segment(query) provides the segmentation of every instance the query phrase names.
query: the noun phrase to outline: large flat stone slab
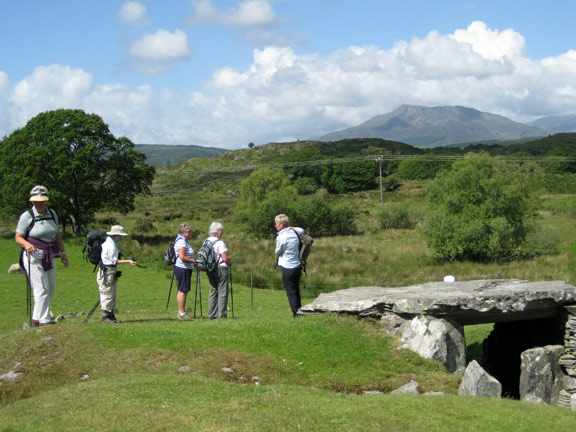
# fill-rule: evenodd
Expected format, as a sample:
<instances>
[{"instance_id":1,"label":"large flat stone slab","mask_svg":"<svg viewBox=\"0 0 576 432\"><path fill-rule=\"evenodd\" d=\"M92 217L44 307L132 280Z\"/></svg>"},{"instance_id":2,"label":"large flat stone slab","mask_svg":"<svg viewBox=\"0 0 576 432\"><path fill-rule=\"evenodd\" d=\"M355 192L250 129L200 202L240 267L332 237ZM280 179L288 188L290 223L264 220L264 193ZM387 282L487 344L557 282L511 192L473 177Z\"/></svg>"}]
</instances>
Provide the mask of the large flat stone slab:
<instances>
[{"instance_id":1,"label":"large flat stone slab","mask_svg":"<svg viewBox=\"0 0 576 432\"><path fill-rule=\"evenodd\" d=\"M411 317L419 315L428 315L441 318L450 318L463 325L536 319L556 316L559 308L565 305L576 303L576 288L563 281L547 281L533 282L515 279L493 279L456 282L433 282L403 287L354 287L320 295L311 303L300 308L300 313L324 313L328 312L352 314L377 318L390 313Z\"/></svg>"}]
</instances>

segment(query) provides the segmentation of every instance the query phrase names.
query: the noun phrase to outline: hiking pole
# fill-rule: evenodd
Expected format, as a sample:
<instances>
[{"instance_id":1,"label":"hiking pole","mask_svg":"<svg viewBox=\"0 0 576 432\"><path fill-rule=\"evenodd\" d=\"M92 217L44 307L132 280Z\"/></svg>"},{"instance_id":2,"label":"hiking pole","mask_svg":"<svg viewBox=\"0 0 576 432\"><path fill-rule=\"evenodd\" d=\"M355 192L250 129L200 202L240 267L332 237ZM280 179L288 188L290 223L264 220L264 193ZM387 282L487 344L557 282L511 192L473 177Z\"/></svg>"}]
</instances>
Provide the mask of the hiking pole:
<instances>
[{"instance_id":1,"label":"hiking pole","mask_svg":"<svg viewBox=\"0 0 576 432\"><path fill-rule=\"evenodd\" d=\"M83 322L85 324L87 323L95 311L96 309L100 304L100 299L98 299L98 300Z\"/></svg>"},{"instance_id":2,"label":"hiking pole","mask_svg":"<svg viewBox=\"0 0 576 432\"><path fill-rule=\"evenodd\" d=\"M234 318L234 307L233 294L233 290L232 275L231 266L228 267L229 271L229 277L228 279L230 292L231 302L231 306L232 318Z\"/></svg>"},{"instance_id":3,"label":"hiking pole","mask_svg":"<svg viewBox=\"0 0 576 432\"><path fill-rule=\"evenodd\" d=\"M196 310L198 291L198 287L199 273L199 269L197 272L196 287L195 292L194 309L194 313L193 315L195 319L196 317Z\"/></svg>"},{"instance_id":4,"label":"hiking pole","mask_svg":"<svg viewBox=\"0 0 576 432\"><path fill-rule=\"evenodd\" d=\"M33 316L32 307L32 298L31 275L31 259L29 251L27 254L28 259L28 263L27 286L26 288L27 292L27 314L29 317L29 324L32 325L32 314Z\"/></svg>"},{"instance_id":5,"label":"hiking pole","mask_svg":"<svg viewBox=\"0 0 576 432\"><path fill-rule=\"evenodd\" d=\"M173 271L170 287L167 301L166 306L166 310L167 310L169 305L172 288L175 275L175 268Z\"/></svg>"},{"instance_id":6,"label":"hiking pole","mask_svg":"<svg viewBox=\"0 0 576 432\"><path fill-rule=\"evenodd\" d=\"M199 299L200 311L200 315L201 319L203 317L202 306L201 286L200 270L198 270L198 285Z\"/></svg>"}]
</instances>

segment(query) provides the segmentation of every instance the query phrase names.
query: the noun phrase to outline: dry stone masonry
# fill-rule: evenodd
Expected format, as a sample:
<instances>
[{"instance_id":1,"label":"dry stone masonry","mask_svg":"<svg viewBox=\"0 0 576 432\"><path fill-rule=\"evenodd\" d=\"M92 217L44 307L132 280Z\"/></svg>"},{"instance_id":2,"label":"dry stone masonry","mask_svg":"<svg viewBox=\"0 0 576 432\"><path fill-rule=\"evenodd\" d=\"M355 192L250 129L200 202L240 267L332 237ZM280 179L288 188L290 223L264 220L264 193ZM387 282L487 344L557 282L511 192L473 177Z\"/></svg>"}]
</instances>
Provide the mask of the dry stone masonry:
<instances>
[{"instance_id":1,"label":"dry stone masonry","mask_svg":"<svg viewBox=\"0 0 576 432\"><path fill-rule=\"evenodd\" d=\"M404 287L355 287L321 295L311 303L302 307L299 313L340 313L380 319L386 333L399 336L401 346L419 353L422 357L441 361L450 372L464 374L460 394L478 394L492 397L497 396L515 397L529 402L551 404L576 409L576 288L563 281L547 281L533 282L515 279L497 279L456 282L432 282ZM483 357L480 363L473 361L467 364L464 325L494 323L493 330L482 346Z\"/></svg>"}]
</instances>

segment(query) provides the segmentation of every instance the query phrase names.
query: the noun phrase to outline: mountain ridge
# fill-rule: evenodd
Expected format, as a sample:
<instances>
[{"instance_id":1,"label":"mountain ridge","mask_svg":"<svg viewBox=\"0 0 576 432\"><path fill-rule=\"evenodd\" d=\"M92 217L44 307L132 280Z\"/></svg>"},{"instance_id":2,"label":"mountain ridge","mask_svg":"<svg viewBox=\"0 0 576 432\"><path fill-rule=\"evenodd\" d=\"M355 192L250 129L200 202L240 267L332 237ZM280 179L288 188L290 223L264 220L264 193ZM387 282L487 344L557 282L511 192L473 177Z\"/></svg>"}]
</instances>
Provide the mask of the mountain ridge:
<instances>
[{"instance_id":1,"label":"mountain ridge","mask_svg":"<svg viewBox=\"0 0 576 432\"><path fill-rule=\"evenodd\" d=\"M549 130L514 121L500 115L480 111L473 108L461 106L448 106L428 107L413 105L402 105L392 112L376 116L356 126L329 133L317 138L318 141L334 141L353 138L377 138L400 141L421 148L426 148L483 141L503 141L530 137L537 138L549 135Z\"/></svg>"}]
</instances>

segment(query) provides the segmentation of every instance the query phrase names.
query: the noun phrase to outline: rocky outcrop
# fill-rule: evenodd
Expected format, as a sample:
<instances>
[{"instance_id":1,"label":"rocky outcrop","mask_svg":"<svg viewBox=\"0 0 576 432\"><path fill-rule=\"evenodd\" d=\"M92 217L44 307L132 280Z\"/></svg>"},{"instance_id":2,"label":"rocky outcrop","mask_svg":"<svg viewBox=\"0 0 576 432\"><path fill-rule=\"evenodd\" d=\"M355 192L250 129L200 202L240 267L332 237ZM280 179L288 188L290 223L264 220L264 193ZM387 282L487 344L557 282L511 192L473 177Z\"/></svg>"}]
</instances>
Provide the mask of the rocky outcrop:
<instances>
[{"instance_id":1,"label":"rocky outcrop","mask_svg":"<svg viewBox=\"0 0 576 432\"><path fill-rule=\"evenodd\" d=\"M576 302L576 288L563 281L552 281L532 282L514 279L498 279L496 280L480 280L457 282L435 282L396 288L372 287L356 287L319 295L313 302L300 308L300 313L318 313L331 312L352 314L378 318L390 313L410 318L421 315L433 316L439 318L449 318L463 325L512 321L555 317L562 306Z\"/></svg>"}]
</instances>

